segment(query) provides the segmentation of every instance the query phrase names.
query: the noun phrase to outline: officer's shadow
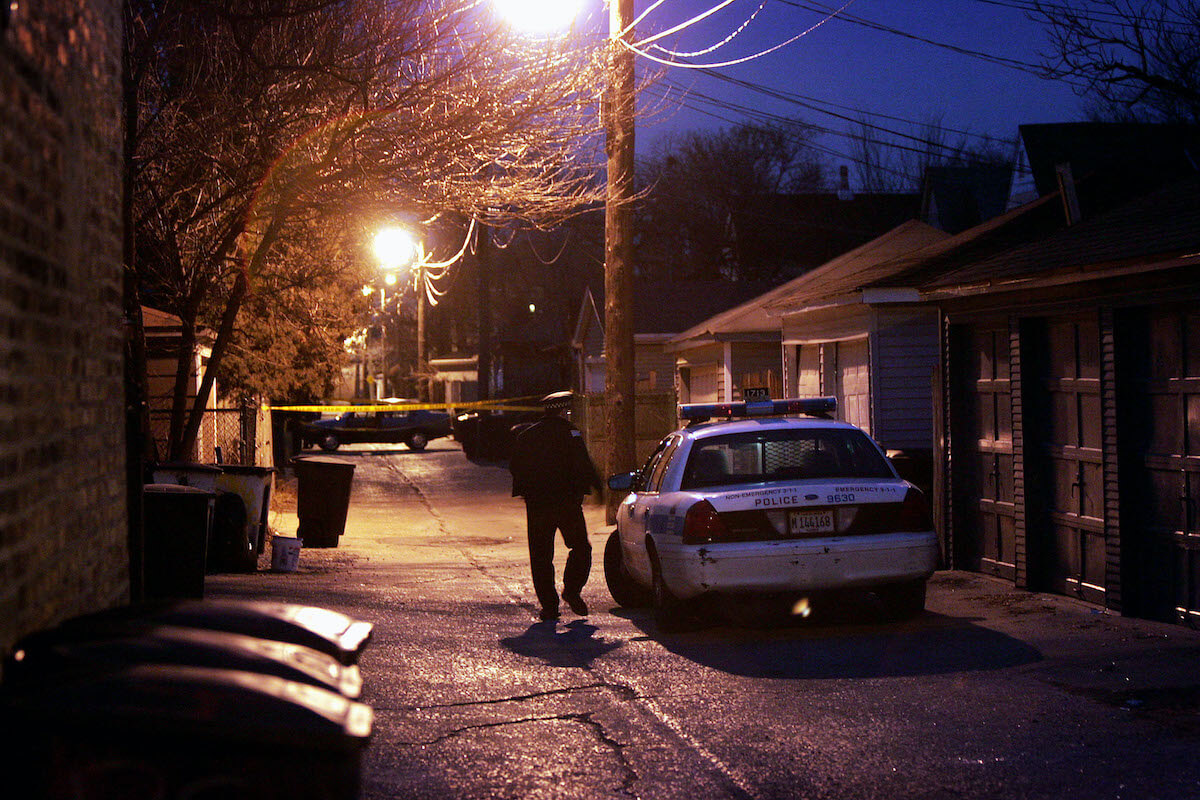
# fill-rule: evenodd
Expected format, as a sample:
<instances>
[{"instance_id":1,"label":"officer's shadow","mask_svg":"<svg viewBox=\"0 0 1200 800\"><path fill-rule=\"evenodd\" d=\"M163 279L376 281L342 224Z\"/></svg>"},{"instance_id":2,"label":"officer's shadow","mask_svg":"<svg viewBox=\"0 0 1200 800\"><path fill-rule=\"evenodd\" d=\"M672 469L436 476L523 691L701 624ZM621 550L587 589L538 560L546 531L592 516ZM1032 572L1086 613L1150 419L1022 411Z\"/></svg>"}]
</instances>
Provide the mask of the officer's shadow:
<instances>
[{"instance_id":1,"label":"officer's shadow","mask_svg":"<svg viewBox=\"0 0 1200 800\"><path fill-rule=\"evenodd\" d=\"M556 621L536 622L519 636L502 638L500 642L505 648L519 655L537 658L550 666L561 667L589 667L595 659L620 647L623 643L595 637L598 628L583 619L576 619L560 627Z\"/></svg>"}]
</instances>

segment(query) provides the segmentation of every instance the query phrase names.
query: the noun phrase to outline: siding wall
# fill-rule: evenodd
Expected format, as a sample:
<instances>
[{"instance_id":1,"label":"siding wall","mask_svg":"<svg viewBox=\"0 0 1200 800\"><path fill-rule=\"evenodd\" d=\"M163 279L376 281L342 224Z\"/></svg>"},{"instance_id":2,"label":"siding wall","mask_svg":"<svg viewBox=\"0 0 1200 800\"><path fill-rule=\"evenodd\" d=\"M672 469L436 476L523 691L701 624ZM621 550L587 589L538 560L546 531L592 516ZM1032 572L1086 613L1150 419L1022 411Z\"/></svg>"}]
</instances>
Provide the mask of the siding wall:
<instances>
[{"instance_id":1,"label":"siding wall","mask_svg":"<svg viewBox=\"0 0 1200 800\"><path fill-rule=\"evenodd\" d=\"M0 33L0 283L0 649L6 650L19 636L73 615L115 605L128 597L129 583L124 465L121 176L122 156L120 80L121 4L115 0L42 0L17 4L8 29Z\"/></svg>"},{"instance_id":2,"label":"siding wall","mask_svg":"<svg viewBox=\"0 0 1200 800\"><path fill-rule=\"evenodd\" d=\"M871 345L872 380L874 393L872 430L875 437L885 448L930 450L933 445L933 407L932 400L934 373L938 358L938 315L933 309L922 310L881 308L877 310Z\"/></svg>"}]
</instances>

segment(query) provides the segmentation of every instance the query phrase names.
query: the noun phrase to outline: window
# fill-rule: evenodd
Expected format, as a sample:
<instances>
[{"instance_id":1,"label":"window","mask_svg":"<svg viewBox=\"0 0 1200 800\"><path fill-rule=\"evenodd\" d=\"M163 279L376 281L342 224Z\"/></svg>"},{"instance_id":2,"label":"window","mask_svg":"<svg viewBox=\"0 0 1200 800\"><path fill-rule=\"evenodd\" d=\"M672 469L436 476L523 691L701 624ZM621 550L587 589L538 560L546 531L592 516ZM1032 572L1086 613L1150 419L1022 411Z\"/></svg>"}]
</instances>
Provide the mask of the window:
<instances>
[{"instance_id":1,"label":"window","mask_svg":"<svg viewBox=\"0 0 1200 800\"><path fill-rule=\"evenodd\" d=\"M679 437L670 437L651 473L647 487L648 491L656 492L660 490L663 478L667 467L670 463L673 455L679 444Z\"/></svg>"},{"instance_id":2,"label":"window","mask_svg":"<svg viewBox=\"0 0 1200 800\"><path fill-rule=\"evenodd\" d=\"M693 448L682 484L684 489L712 486L801 479L839 478L886 478L894 476L887 462L864 432L853 430L782 429L770 431L734 434L702 440Z\"/></svg>"}]
</instances>

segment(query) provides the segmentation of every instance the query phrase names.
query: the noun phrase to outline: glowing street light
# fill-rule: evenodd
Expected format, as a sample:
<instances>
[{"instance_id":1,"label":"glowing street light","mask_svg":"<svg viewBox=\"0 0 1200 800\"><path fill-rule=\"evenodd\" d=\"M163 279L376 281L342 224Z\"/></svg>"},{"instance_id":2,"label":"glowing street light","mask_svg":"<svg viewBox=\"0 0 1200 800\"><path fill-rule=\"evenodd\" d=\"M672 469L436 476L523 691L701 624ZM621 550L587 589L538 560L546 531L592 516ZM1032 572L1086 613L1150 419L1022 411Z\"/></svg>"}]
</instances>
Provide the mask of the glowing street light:
<instances>
[{"instance_id":1,"label":"glowing street light","mask_svg":"<svg viewBox=\"0 0 1200 800\"><path fill-rule=\"evenodd\" d=\"M513 26L522 30L537 33L547 33L568 27L578 15L581 5L581 0L494 0L495 5L505 19Z\"/></svg>"},{"instance_id":2,"label":"glowing street light","mask_svg":"<svg viewBox=\"0 0 1200 800\"><path fill-rule=\"evenodd\" d=\"M383 273L384 286L395 286L398 281L397 272L402 269L413 268L419 269L421 245L411 232L401 227L386 227L377 232L373 240L373 248L375 256ZM377 388L381 399L386 388L388 367L387 298L386 289L381 289L380 298L380 310L383 315L381 328L383 381ZM418 360L423 359L423 310L422 295L418 289Z\"/></svg>"},{"instance_id":3,"label":"glowing street light","mask_svg":"<svg viewBox=\"0 0 1200 800\"><path fill-rule=\"evenodd\" d=\"M395 227L383 228L376 234L373 241L375 255L379 262L382 269L389 271L394 271L407 266L415 261L417 257L417 246L415 238L407 229Z\"/></svg>"}]
</instances>

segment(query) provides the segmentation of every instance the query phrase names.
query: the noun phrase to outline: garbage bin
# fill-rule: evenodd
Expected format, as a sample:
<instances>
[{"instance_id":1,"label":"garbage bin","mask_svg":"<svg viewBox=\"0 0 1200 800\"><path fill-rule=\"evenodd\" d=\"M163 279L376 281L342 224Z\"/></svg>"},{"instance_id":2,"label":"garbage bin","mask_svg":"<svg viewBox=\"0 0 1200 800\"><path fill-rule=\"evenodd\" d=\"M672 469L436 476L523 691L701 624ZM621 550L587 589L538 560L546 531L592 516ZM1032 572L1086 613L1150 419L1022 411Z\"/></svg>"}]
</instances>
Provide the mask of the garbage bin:
<instances>
[{"instance_id":1,"label":"garbage bin","mask_svg":"<svg viewBox=\"0 0 1200 800\"><path fill-rule=\"evenodd\" d=\"M8 730L20 733L0 750L0 769L4 769L6 796L94 798L137 797L210 797L282 800L339 800L359 797L361 782L361 754L372 732L373 713L370 707L329 690L257 673L189 666L146 664L80 674L64 680L19 687L5 686L0 695L0 711Z\"/></svg>"},{"instance_id":2,"label":"garbage bin","mask_svg":"<svg viewBox=\"0 0 1200 800\"><path fill-rule=\"evenodd\" d=\"M355 700L361 694L362 680L359 668L354 665L343 665L333 656L305 646L226 632L166 625L101 629L67 625L32 634L17 642L4 664L4 682L6 686L30 686L49 681L60 681L82 673L120 668L141 664L169 664L230 669L269 675L334 691Z\"/></svg>"},{"instance_id":3,"label":"garbage bin","mask_svg":"<svg viewBox=\"0 0 1200 800\"><path fill-rule=\"evenodd\" d=\"M264 551L269 512L270 494L274 468L266 467L231 465L221 465L221 471L216 480L217 491L233 493L240 497L245 505L246 517L245 521L248 553L243 555L240 563L233 568L252 572L257 566L257 557Z\"/></svg>"},{"instance_id":4,"label":"garbage bin","mask_svg":"<svg viewBox=\"0 0 1200 800\"><path fill-rule=\"evenodd\" d=\"M329 654L345 665L355 664L374 631L372 624L323 607L272 601L204 600L181 599L126 606L73 618L60 624L60 628L95 632L141 630L148 626L165 625L238 633L259 638L299 644Z\"/></svg>"},{"instance_id":5,"label":"garbage bin","mask_svg":"<svg viewBox=\"0 0 1200 800\"><path fill-rule=\"evenodd\" d=\"M215 493L194 487L172 484L149 484L144 487L144 585L146 598L203 598L208 545L214 512Z\"/></svg>"},{"instance_id":6,"label":"garbage bin","mask_svg":"<svg viewBox=\"0 0 1200 800\"><path fill-rule=\"evenodd\" d=\"M297 514L299 522L297 536L302 540L304 548L323 547L337 547L339 538L344 532L348 512L352 479L355 466L353 462L329 456L314 455L293 458L292 462L297 478Z\"/></svg>"},{"instance_id":7,"label":"garbage bin","mask_svg":"<svg viewBox=\"0 0 1200 800\"><path fill-rule=\"evenodd\" d=\"M190 486L211 492L218 492L217 483L218 477L223 470L219 465L180 461L182 462L164 462L155 466L152 473L153 483L160 484L172 484Z\"/></svg>"}]
</instances>

